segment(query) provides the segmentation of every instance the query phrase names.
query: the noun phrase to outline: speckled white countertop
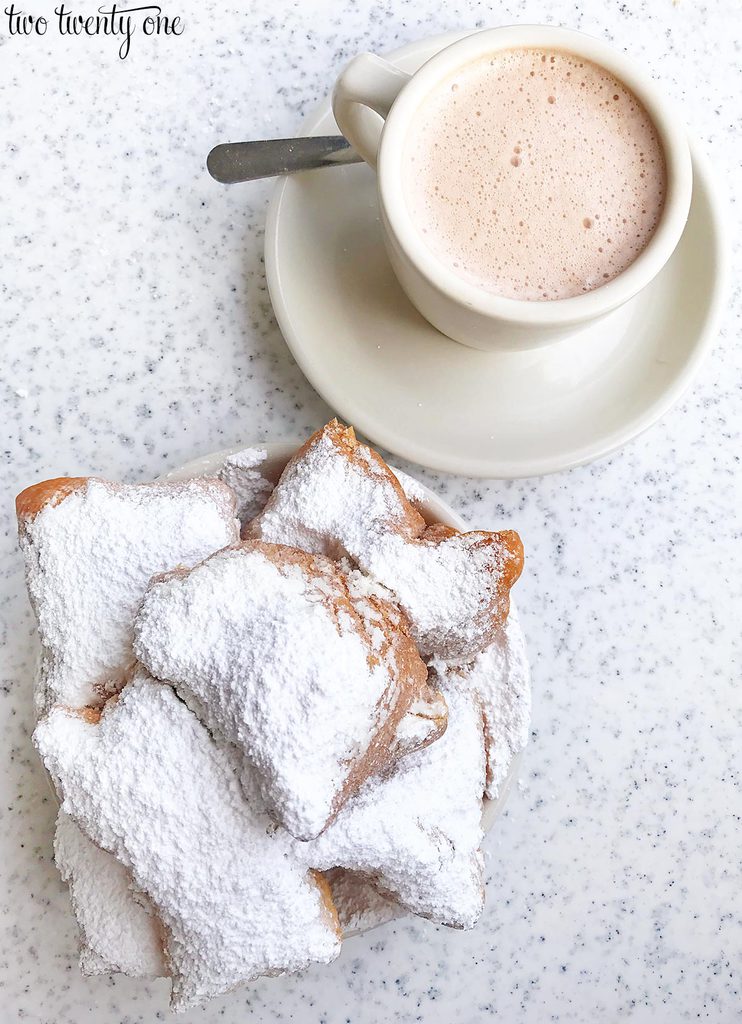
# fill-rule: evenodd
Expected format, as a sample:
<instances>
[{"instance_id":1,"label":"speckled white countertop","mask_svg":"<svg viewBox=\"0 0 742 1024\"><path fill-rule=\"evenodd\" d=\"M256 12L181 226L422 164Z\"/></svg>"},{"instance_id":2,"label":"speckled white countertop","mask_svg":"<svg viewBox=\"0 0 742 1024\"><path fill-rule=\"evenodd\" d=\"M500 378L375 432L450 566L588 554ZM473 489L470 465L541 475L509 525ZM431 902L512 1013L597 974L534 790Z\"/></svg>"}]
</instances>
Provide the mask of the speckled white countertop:
<instances>
[{"instance_id":1,"label":"speckled white countertop","mask_svg":"<svg viewBox=\"0 0 742 1024\"><path fill-rule=\"evenodd\" d=\"M271 313L261 256L268 184L221 188L204 173L204 156L215 142L290 133L330 86L337 68L361 48L383 51L442 30L524 21L561 23L603 36L647 63L679 102L730 191L738 190L742 142L738 3L661 0L487 4L463 0L259 0L247 6L163 1L166 12L183 14L186 30L179 39L135 40L129 59L119 62L112 39L10 39L0 25L0 176L3 479L0 698L0 1019L62 1024L151 1022L166 1017L166 984L79 976L68 898L50 859L54 807L30 744L33 634L11 508L15 491L37 479L71 472L146 480L197 455L243 441L301 436L331 415L290 359ZM295 979L265 980L184 1019L189 1022L475 1022L738 1020L742 1014L740 710L742 363L739 284L728 302L721 337L690 395L660 425L609 460L555 477L505 484L444 477L410 467L480 527L505 516L524 538L529 561L518 595L533 657L535 705L532 740L506 814L488 843L488 909L477 930L460 934L410 920L348 943L338 963ZM732 236L741 234L737 208L731 204Z\"/></svg>"}]
</instances>

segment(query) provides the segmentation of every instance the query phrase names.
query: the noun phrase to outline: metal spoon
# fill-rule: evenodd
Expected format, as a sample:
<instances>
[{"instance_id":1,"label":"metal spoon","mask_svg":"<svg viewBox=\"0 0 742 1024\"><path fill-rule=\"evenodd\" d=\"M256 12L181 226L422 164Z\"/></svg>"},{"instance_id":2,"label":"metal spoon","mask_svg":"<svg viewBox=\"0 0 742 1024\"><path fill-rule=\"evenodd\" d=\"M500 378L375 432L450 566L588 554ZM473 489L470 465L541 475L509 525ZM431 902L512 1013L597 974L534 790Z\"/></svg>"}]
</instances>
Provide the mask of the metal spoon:
<instances>
[{"instance_id":1,"label":"metal spoon","mask_svg":"<svg viewBox=\"0 0 742 1024\"><path fill-rule=\"evenodd\" d=\"M256 141L222 144L212 149L207 158L207 168L212 177L221 183L230 184L311 169L361 162L362 158L352 149L343 136L320 136L289 139Z\"/></svg>"}]
</instances>

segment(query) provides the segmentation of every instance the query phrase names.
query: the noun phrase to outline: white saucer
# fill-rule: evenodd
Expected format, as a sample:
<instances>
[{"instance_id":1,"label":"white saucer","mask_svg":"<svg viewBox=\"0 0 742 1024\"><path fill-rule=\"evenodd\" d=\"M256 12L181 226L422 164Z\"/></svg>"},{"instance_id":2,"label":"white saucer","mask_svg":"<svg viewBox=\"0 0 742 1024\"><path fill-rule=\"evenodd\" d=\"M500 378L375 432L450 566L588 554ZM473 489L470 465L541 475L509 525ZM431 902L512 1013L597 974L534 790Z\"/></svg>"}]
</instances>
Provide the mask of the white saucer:
<instances>
[{"instance_id":1,"label":"white saucer","mask_svg":"<svg viewBox=\"0 0 742 1024\"><path fill-rule=\"evenodd\" d=\"M445 471L475 476L508 478L543 474L579 465L613 451L657 421L683 395L713 339L725 285L727 256L721 215L708 162L693 145L694 189L689 221L678 248L663 272L642 294L598 324L584 327L560 344L527 353L493 354L471 350L442 336L416 312L397 283L383 249L373 173L364 165L309 172L280 180L272 200L267 223L265 252L267 280L277 319L291 351L310 382L334 410L376 444L417 463ZM403 70L412 71L462 33L435 37L397 50L391 57ZM328 98L302 125L305 135L337 133Z\"/></svg>"}]
</instances>

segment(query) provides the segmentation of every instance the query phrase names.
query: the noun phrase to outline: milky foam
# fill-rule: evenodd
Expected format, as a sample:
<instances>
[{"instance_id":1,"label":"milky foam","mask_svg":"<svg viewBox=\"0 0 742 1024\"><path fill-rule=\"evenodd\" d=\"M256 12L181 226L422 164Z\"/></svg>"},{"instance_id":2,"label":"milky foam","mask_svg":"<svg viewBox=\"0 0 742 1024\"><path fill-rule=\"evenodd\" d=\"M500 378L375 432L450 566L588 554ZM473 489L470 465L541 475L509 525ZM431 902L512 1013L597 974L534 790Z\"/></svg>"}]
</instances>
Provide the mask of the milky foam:
<instances>
[{"instance_id":1,"label":"milky foam","mask_svg":"<svg viewBox=\"0 0 742 1024\"><path fill-rule=\"evenodd\" d=\"M666 167L660 140L649 115L631 91L604 68L566 52L531 49L504 50L465 66L431 91L412 122L403 158L404 192L409 211L423 239L438 259L462 278L494 294L517 299L542 300L572 297L598 288L625 270L645 248L660 219L666 191Z\"/></svg>"}]
</instances>

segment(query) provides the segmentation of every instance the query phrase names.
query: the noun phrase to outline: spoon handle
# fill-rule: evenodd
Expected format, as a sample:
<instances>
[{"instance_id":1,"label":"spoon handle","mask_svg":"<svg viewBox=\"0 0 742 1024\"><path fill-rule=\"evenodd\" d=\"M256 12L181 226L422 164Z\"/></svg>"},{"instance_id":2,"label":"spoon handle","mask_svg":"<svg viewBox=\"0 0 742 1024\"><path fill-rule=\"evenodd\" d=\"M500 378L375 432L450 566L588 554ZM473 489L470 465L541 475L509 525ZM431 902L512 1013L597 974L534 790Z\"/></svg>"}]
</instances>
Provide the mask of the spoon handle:
<instances>
[{"instance_id":1,"label":"spoon handle","mask_svg":"<svg viewBox=\"0 0 742 1024\"><path fill-rule=\"evenodd\" d=\"M352 149L343 136L320 136L221 144L212 149L207 158L207 168L212 177L221 183L230 184L311 169L360 162L362 158Z\"/></svg>"}]
</instances>

